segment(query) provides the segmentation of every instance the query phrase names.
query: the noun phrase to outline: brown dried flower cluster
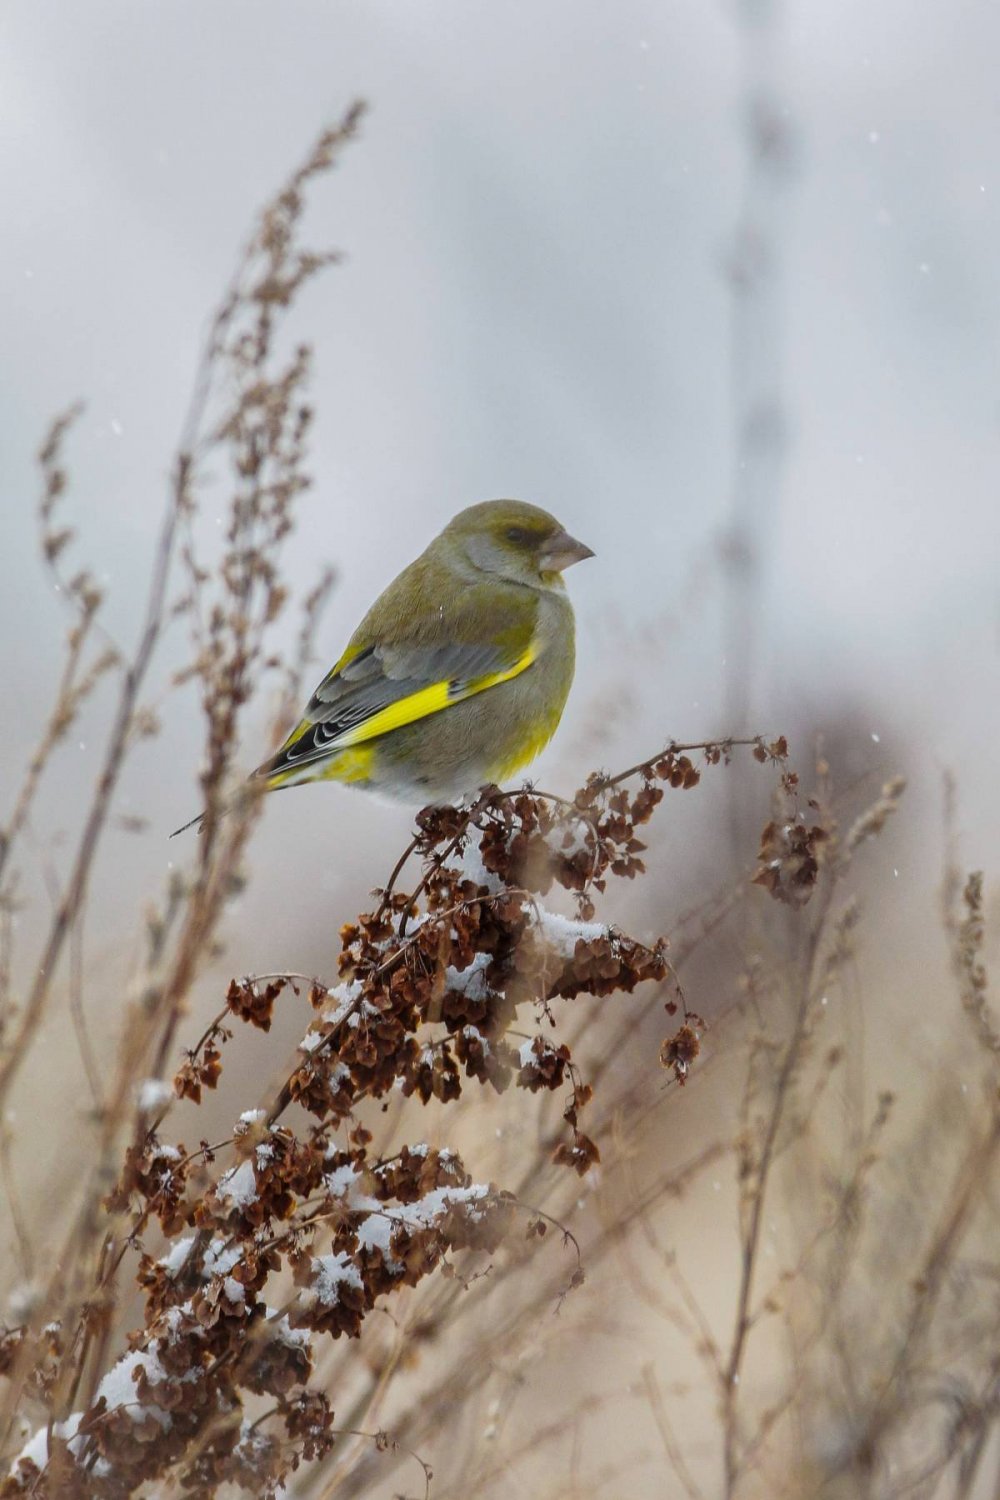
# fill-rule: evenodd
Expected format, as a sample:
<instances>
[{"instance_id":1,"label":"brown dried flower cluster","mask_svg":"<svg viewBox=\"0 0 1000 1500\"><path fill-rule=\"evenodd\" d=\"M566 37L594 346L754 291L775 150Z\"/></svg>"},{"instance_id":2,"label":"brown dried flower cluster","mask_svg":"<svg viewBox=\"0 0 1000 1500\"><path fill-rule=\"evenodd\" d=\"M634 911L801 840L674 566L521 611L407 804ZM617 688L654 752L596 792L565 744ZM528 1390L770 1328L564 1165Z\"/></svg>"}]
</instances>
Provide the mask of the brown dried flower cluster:
<instances>
[{"instance_id":1,"label":"brown dried flower cluster","mask_svg":"<svg viewBox=\"0 0 1000 1500\"><path fill-rule=\"evenodd\" d=\"M36 1435L0 1486L0 1494L119 1499L169 1475L185 1491L213 1495L223 1484L270 1496L302 1461L325 1455L336 1439L330 1396L310 1386L318 1337L355 1337L377 1301L428 1276L448 1255L495 1253L519 1214L533 1239L544 1227L537 1215L494 1184L473 1181L457 1154L412 1142L375 1158L359 1108L395 1090L441 1107L459 1098L470 1079L500 1092L512 1084L530 1093L565 1089L566 1134L553 1158L581 1174L599 1160L599 1147L579 1126L593 1089L581 1078L566 1042L552 1037L558 1000L629 993L646 980L664 986L666 1010L678 1009L663 940L649 947L595 919L595 899L611 874L631 879L642 868L638 827L648 821L667 786L691 787L700 779L689 752L699 749L708 765L729 757L730 745L670 748L619 777L593 776L573 800L488 788L469 809L430 808L374 908L343 928L337 982L308 988L313 1014L292 1072L269 1106L242 1112L224 1147L167 1142L152 1121L128 1150L120 1179L104 1205L112 1221L129 1226L106 1245L109 1266L134 1255L147 1313L126 1354L98 1381L91 1401ZM232 980L224 1007L176 1074L174 1093L195 1103L221 1080L225 1046L237 1022L267 1031L279 996L302 989L291 976ZM9 1334L8 1362L31 1363L33 1393L43 1402L73 1331L51 1327ZM682 1082L698 1051L696 1019L686 1014L680 1031L663 1046L662 1061ZM541 900L555 886L572 893L579 913L570 919L547 908ZM420 860L420 879L411 893L397 887L409 857ZM292 1104L306 1113L304 1127L285 1121ZM150 1249L157 1227L165 1243Z\"/></svg>"}]
</instances>

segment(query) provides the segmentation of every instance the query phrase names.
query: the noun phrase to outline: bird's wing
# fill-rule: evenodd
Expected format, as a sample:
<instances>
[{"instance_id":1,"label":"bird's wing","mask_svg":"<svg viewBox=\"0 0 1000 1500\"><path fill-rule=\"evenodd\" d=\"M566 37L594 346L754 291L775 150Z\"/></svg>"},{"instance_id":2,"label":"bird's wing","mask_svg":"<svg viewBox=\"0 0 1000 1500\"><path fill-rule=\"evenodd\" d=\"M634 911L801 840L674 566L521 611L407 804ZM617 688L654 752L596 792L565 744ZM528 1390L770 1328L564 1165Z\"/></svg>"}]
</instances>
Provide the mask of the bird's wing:
<instances>
[{"instance_id":1,"label":"bird's wing","mask_svg":"<svg viewBox=\"0 0 1000 1500\"><path fill-rule=\"evenodd\" d=\"M506 629L496 644L451 642L431 645L401 642L360 647L353 643L313 694L302 719L275 756L254 773L274 780L349 747L355 746L446 709L452 705L517 676L531 666L538 653L532 620L525 619Z\"/></svg>"}]
</instances>

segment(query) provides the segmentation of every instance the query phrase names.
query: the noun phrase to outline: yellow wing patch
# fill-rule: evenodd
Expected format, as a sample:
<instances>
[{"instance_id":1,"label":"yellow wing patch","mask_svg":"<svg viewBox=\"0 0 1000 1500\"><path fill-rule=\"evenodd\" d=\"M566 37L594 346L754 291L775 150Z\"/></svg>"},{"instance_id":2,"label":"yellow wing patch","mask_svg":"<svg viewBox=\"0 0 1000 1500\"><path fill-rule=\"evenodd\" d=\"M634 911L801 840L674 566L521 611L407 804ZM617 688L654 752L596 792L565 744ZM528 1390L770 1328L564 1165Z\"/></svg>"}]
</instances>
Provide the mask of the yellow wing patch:
<instances>
[{"instance_id":1,"label":"yellow wing patch","mask_svg":"<svg viewBox=\"0 0 1000 1500\"><path fill-rule=\"evenodd\" d=\"M281 764L283 756L316 727L317 719L309 717L302 719L285 742L267 779L268 789L325 779L356 783L368 780L375 753L375 741L396 730L425 718L522 674L538 657L537 647L532 642L511 666L502 670L459 681L447 679L432 683L374 712L367 718L329 739L320 752ZM548 740L559 716L551 725L540 731L540 744Z\"/></svg>"},{"instance_id":2,"label":"yellow wing patch","mask_svg":"<svg viewBox=\"0 0 1000 1500\"><path fill-rule=\"evenodd\" d=\"M373 746L366 745L359 748L349 748L339 752L334 752L327 758L300 766L293 765L268 779L267 786L268 790L320 780L330 780L346 784L356 784L368 781L375 752Z\"/></svg>"},{"instance_id":3,"label":"yellow wing patch","mask_svg":"<svg viewBox=\"0 0 1000 1500\"><path fill-rule=\"evenodd\" d=\"M533 642L511 667L499 672L485 675L454 686L448 681L434 683L387 706L331 742L331 748L346 748L371 740L441 711L454 704L514 678L524 671L536 660L537 650Z\"/></svg>"},{"instance_id":4,"label":"yellow wing patch","mask_svg":"<svg viewBox=\"0 0 1000 1500\"><path fill-rule=\"evenodd\" d=\"M449 683L445 681L432 684L390 704L336 738L332 743L337 746L348 747L373 739L400 727L440 711L449 705Z\"/></svg>"}]
</instances>

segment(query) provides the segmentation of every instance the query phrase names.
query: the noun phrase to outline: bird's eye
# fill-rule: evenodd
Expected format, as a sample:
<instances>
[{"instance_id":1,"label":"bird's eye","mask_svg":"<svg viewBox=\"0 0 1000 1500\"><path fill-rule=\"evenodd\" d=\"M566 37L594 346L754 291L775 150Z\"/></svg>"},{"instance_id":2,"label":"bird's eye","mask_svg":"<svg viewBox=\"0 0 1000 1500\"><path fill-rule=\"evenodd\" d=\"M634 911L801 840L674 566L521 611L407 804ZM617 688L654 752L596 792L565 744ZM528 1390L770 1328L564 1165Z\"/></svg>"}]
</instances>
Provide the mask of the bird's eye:
<instances>
[{"instance_id":1,"label":"bird's eye","mask_svg":"<svg viewBox=\"0 0 1000 1500\"><path fill-rule=\"evenodd\" d=\"M505 533L506 539L512 543L522 545L527 544L531 539L529 532L524 528L517 526L510 526Z\"/></svg>"}]
</instances>

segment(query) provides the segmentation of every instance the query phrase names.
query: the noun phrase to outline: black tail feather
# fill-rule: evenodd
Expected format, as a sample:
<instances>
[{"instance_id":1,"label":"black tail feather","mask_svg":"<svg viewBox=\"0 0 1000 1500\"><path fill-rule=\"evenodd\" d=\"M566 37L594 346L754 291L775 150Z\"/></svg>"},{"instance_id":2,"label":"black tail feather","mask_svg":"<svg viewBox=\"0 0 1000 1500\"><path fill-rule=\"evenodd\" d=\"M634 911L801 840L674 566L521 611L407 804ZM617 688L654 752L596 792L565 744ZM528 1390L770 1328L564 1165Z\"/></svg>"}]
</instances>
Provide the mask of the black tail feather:
<instances>
[{"instance_id":1,"label":"black tail feather","mask_svg":"<svg viewBox=\"0 0 1000 1500\"><path fill-rule=\"evenodd\" d=\"M180 834L185 832L193 826L198 825L199 833L201 832L206 815L203 811L192 819L171 833L168 837L173 838Z\"/></svg>"}]
</instances>

